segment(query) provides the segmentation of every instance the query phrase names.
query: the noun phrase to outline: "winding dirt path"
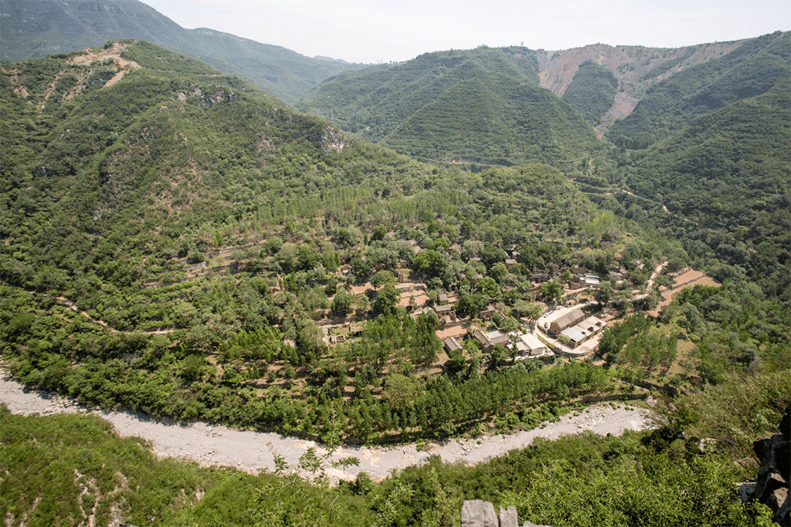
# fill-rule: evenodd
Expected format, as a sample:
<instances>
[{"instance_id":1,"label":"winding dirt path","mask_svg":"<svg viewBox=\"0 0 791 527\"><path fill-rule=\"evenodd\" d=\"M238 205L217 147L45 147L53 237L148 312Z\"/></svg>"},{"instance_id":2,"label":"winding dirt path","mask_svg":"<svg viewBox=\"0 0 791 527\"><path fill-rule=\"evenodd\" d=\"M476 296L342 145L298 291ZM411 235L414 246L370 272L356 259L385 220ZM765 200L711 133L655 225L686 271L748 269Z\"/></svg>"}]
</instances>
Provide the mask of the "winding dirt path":
<instances>
[{"instance_id":1,"label":"winding dirt path","mask_svg":"<svg viewBox=\"0 0 791 527\"><path fill-rule=\"evenodd\" d=\"M651 290L653 286L654 281L660 273L669 263L668 261L664 261L664 262L658 265L657 266L647 282L646 289L646 293L634 296L633 300L639 300L645 298L649 295Z\"/></svg>"},{"instance_id":2,"label":"winding dirt path","mask_svg":"<svg viewBox=\"0 0 791 527\"><path fill-rule=\"evenodd\" d=\"M327 452L326 448L314 442L277 434L238 430L199 422L186 424L151 419L143 415L127 412L91 411L69 399L34 391L26 391L22 385L0 372L0 402L6 405L12 413L24 415L50 415L60 413L93 413L112 423L120 435L141 437L148 441L157 455L164 457L187 458L205 465L232 466L250 473L275 469L273 451L284 457L290 467L295 467L301 455L312 446L320 456ZM651 427L648 412L642 409L613 408L608 405L595 405L577 415L568 415L533 430L507 435L484 436L476 440L454 440L428 444L419 451L416 444L401 445L390 447L341 447L332 456L333 461L348 456L356 456L360 463L343 471L327 465L326 470L331 482L354 479L358 472L367 472L372 479L380 480L389 476L392 471L424 463L430 455L438 455L446 462L461 462L474 465L505 454L510 450L526 448L537 438L552 439L589 430L602 435L620 435L626 430L641 430Z\"/></svg>"}]
</instances>

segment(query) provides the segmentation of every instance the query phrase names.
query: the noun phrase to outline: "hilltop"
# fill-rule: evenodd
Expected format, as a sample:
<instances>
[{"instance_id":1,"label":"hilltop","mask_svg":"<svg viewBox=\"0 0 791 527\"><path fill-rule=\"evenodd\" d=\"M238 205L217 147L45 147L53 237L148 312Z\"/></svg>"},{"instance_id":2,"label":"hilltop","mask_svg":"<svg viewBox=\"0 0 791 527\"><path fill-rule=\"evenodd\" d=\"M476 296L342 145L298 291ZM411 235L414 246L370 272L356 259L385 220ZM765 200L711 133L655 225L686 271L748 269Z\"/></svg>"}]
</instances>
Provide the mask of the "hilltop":
<instances>
[{"instance_id":1,"label":"hilltop","mask_svg":"<svg viewBox=\"0 0 791 527\"><path fill-rule=\"evenodd\" d=\"M264 44L207 28L185 29L149 6L137 0L68 1L62 0L1 0L0 5L4 28L0 36L0 60L5 62L37 58L50 54L66 53L90 47L99 47L109 40L127 39L144 40L201 60L224 73L242 76L258 87L287 102L294 102L317 82L346 70L358 69L365 66L327 58L310 58L279 46Z\"/></svg>"},{"instance_id":2,"label":"hilltop","mask_svg":"<svg viewBox=\"0 0 791 527\"><path fill-rule=\"evenodd\" d=\"M475 50L428 53L405 63L346 73L320 84L298 105L301 109L322 115L364 138L382 143L400 152L417 158L448 163L470 163L511 165L531 161L568 164L590 152L602 149L589 125L572 109L539 84L538 62L534 54L522 49L483 47Z\"/></svg>"}]
</instances>

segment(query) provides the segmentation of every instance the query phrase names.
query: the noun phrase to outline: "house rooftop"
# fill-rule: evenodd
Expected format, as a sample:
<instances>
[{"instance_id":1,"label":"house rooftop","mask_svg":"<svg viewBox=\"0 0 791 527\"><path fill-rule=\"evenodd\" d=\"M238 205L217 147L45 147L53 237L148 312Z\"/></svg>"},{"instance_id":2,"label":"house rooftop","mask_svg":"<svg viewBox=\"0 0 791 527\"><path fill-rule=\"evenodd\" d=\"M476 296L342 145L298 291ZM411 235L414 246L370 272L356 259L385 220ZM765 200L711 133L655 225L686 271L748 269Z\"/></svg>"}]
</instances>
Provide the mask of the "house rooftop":
<instances>
[{"instance_id":1,"label":"house rooftop","mask_svg":"<svg viewBox=\"0 0 791 527\"><path fill-rule=\"evenodd\" d=\"M529 349L534 350L542 348L546 348L546 345L539 340L538 338L531 334L524 334L519 337L519 341L528 347Z\"/></svg>"},{"instance_id":2,"label":"house rooftop","mask_svg":"<svg viewBox=\"0 0 791 527\"><path fill-rule=\"evenodd\" d=\"M561 334L567 337L572 341L577 343L583 341L586 335L575 327L573 328L568 328L562 331Z\"/></svg>"},{"instance_id":3,"label":"house rooftop","mask_svg":"<svg viewBox=\"0 0 791 527\"><path fill-rule=\"evenodd\" d=\"M450 351L457 350L461 350L462 346L455 337L449 337L443 340L443 344L446 350Z\"/></svg>"}]
</instances>

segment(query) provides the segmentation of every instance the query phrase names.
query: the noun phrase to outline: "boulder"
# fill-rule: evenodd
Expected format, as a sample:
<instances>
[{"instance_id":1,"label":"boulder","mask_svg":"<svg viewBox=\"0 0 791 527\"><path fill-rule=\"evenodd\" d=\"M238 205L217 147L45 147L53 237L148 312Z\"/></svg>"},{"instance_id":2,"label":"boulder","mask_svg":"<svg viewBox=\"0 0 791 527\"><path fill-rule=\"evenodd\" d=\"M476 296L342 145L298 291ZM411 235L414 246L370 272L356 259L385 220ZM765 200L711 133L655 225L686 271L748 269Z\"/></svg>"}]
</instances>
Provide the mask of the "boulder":
<instances>
[{"instance_id":1,"label":"boulder","mask_svg":"<svg viewBox=\"0 0 791 527\"><path fill-rule=\"evenodd\" d=\"M752 493L750 497L768 506L773 512L775 521L783 526L791 526L791 497L789 491L789 482L791 482L791 404L789 404L780 423L781 434L774 435L770 438L757 441L753 444L754 451L760 462L760 466ZM748 491L749 487L745 484L740 488L740 492Z\"/></svg>"},{"instance_id":2,"label":"boulder","mask_svg":"<svg viewBox=\"0 0 791 527\"><path fill-rule=\"evenodd\" d=\"M515 506L511 506L506 509L500 507L499 516L499 527L519 527L518 522L517 510Z\"/></svg>"},{"instance_id":3,"label":"boulder","mask_svg":"<svg viewBox=\"0 0 791 527\"><path fill-rule=\"evenodd\" d=\"M492 503L481 500L469 500L464 502L461 514L461 527L519 527L517 509L512 506L504 509L501 506L499 516L495 515L495 510ZM522 527L549 527L534 524L527 520Z\"/></svg>"},{"instance_id":4,"label":"boulder","mask_svg":"<svg viewBox=\"0 0 791 527\"><path fill-rule=\"evenodd\" d=\"M492 503L481 500L469 500L464 502L461 513L461 527L499 527L499 522Z\"/></svg>"}]
</instances>

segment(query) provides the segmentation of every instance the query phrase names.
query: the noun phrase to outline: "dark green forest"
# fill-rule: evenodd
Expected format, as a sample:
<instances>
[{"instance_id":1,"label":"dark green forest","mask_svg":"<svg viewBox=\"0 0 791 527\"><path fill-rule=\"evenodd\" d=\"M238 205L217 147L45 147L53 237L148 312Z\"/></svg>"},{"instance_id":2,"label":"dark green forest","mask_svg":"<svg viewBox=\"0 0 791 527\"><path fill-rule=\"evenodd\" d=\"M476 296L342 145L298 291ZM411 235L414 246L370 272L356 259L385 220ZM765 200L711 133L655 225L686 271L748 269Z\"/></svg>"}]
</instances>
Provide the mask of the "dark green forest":
<instances>
[{"instance_id":1,"label":"dark green forest","mask_svg":"<svg viewBox=\"0 0 791 527\"><path fill-rule=\"evenodd\" d=\"M532 161L570 166L587 153L600 151L602 147L581 117L549 91L539 86L538 63L534 52L523 48L481 48L475 50L427 53L405 63L348 73L329 79L316 87L298 106L301 110L317 113L365 139L381 143L401 153L423 160L447 163L514 165Z\"/></svg>"},{"instance_id":2,"label":"dark green forest","mask_svg":"<svg viewBox=\"0 0 791 527\"><path fill-rule=\"evenodd\" d=\"M562 100L576 110L593 126L597 125L612 106L614 102L619 82L608 68L596 64L589 60L581 64L571 83L563 94Z\"/></svg>"}]
</instances>

